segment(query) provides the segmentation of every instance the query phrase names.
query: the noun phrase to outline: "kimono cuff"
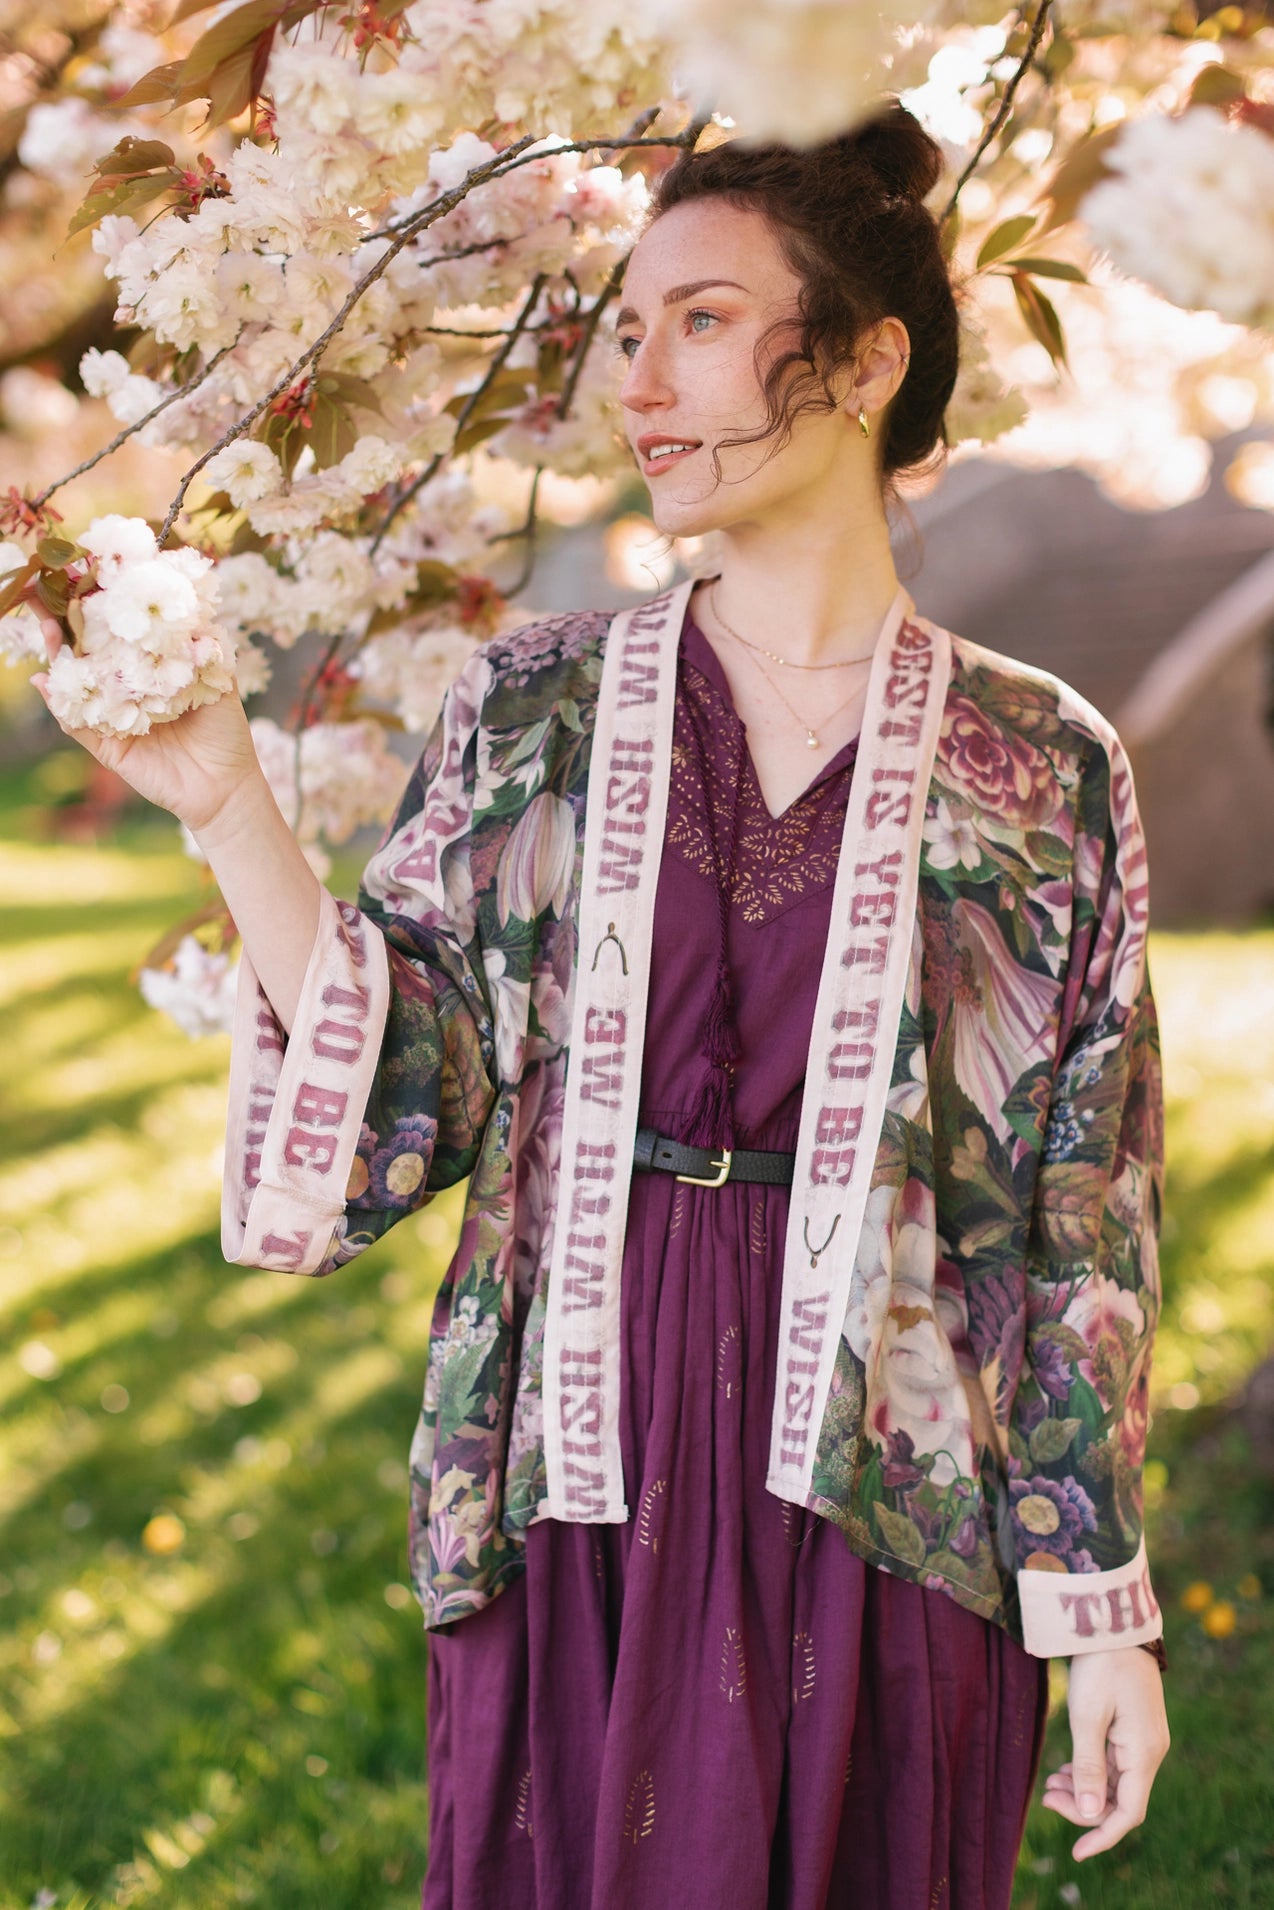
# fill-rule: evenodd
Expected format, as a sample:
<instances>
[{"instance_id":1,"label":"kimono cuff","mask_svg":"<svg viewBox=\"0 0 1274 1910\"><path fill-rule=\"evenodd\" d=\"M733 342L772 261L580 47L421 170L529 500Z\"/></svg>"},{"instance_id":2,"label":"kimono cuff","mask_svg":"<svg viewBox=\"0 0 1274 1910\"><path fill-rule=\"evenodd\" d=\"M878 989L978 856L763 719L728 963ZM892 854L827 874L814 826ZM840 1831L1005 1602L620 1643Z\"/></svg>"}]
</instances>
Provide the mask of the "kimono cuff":
<instances>
[{"instance_id":1,"label":"kimono cuff","mask_svg":"<svg viewBox=\"0 0 1274 1910\"><path fill-rule=\"evenodd\" d=\"M354 906L322 890L319 920L290 1037L284 1032L244 950L239 969L231 1051L226 1148L222 1190L222 1253L229 1263L303 1274L315 1274L327 1257L345 1208L347 1184L378 1065L390 1000L388 954L381 932Z\"/></svg>"},{"instance_id":2,"label":"kimono cuff","mask_svg":"<svg viewBox=\"0 0 1274 1910\"><path fill-rule=\"evenodd\" d=\"M1136 1555L1124 1565L1092 1573L1074 1573L1044 1569L1022 1569L1016 1574L1026 1651L1038 1657L1070 1656L1089 1651L1139 1645L1163 1635L1163 1619L1151 1586L1143 1534Z\"/></svg>"}]
</instances>

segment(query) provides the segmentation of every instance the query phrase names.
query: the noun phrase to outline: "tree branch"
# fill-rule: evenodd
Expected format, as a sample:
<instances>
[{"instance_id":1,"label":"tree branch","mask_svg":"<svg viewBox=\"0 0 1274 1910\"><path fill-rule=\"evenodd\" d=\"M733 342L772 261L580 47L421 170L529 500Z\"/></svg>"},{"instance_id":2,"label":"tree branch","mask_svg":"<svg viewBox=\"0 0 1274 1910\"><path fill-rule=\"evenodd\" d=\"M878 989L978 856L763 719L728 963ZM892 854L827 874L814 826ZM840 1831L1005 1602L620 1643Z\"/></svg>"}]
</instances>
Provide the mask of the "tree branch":
<instances>
[{"instance_id":1,"label":"tree branch","mask_svg":"<svg viewBox=\"0 0 1274 1910\"><path fill-rule=\"evenodd\" d=\"M537 304L546 281L546 275L538 274L503 345L494 353L480 382L470 394L457 416L455 434L458 438L509 357L518 338L525 328ZM368 556L374 555L392 523L406 505L431 479L447 454L438 453L404 491L395 498L368 548Z\"/></svg>"},{"instance_id":2,"label":"tree branch","mask_svg":"<svg viewBox=\"0 0 1274 1910\"><path fill-rule=\"evenodd\" d=\"M57 491L75 478L91 469L179 399L186 396L198 387L237 344L242 334L243 326L235 339L219 350L199 372L185 384L176 387L140 419L127 426L108 443L71 471L54 481L32 503L37 508Z\"/></svg>"},{"instance_id":3,"label":"tree branch","mask_svg":"<svg viewBox=\"0 0 1274 1910\"><path fill-rule=\"evenodd\" d=\"M954 213L960 192L976 169L981 158L1009 115L1016 92L1037 51L1053 0L1039 0L1026 49L1015 71L1006 86L1004 94L991 120L984 130L976 149L959 176L938 222L942 227Z\"/></svg>"}]
</instances>

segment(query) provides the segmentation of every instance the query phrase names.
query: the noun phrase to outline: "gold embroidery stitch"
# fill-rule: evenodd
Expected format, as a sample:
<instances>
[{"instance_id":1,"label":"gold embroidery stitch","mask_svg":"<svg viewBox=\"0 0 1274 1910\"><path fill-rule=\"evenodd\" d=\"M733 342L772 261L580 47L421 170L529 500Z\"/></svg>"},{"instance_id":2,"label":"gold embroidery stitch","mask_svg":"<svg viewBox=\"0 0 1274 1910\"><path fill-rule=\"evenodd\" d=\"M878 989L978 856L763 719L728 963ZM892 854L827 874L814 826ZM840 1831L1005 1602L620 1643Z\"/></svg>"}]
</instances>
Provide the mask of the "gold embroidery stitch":
<instances>
[{"instance_id":1,"label":"gold embroidery stitch","mask_svg":"<svg viewBox=\"0 0 1274 1910\"><path fill-rule=\"evenodd\" d=\"M533 1837L534 1831L530 1811L530 1796L532 1777L532 1768L528 1766L520 1780L518 1785L515 1821L517 1828L524 1831L529 1837Z\"/></svg>"},{"instance_id":2,"label":"gold embroidery stitch","mask_svg":"<svg viewBox=\"0 0 1274 1910\"><path fill-rule=\"evenodd\" d=\"M736 1388L741 1386L742 1366L740 1333L737 1325L731 1324L720 1338L717 1354L717 1383L727 1399L731 1398Z\"/></svg>"},{"instance_id":3,"label":"gold embroidery stitch","mask_svg":"<svg viewBox=\"0 0 1274 1910\"><path fill-rule=\"evenodd\" d=\"M644 1493L638 1524L637 1535L639 1543L649 1546L653 1554L657 1555L662 1531L662 1516L659 1517L657 1528L655 1521L656 1508L662 1514L662 1503L666 1490L666 1481L662 1478L657 1478Z\"/></svg>"},{"instance_id":4,"label":"gold embroidery stitch","mask_svg":"<svg viewBox=\"0 0 1274 1910\"><path fill-rule=\"evenodd\" d=\"M813 1692L816 1672L812 1639L808 1631L801 1629L796 1632L793 1639L793 1649L794 1655L792 1696L794 1705L809 1698Z\"/></svg>"},{"instance_id":5,"label":"gold embroidery stitch","mask_svg":"<svg viewBox=\"0 0 1274 1910\"><path fill-rule=\"evenodd\" d=\"M652 1832L655 1813L655 1801L652 1775L648 1769L643 1769L637 1775L630 1786L625 1806L623 1832L624 1840L634 1844Z\"/></svg>"},{"instance_id":6,"label":"gold embroidery stitch","mask_svg":"<svg viewBox=\"0 0 1274 1910\"><path fill-rule=\"evenodd\" d=\"M803 1544L806 1534L803 1528L804 1524L802 1510L784 1499L780 1504L781 1515L787 1540L794 1549Z\"/></svg>"},{"instance_id":7,"label":"gold embroidery stitch","mask_svg":"<svg viewBox=\"0 0 1274 1910\"><path fill-rule=\"evenodd\" d=\"M767 1234L765 1224L765 1205L762 1197L757 1197L752 1204L749 1237L749 1242L752 1252L759 1257L764 1257L767 1245Z\"/></svg>"},{"instance_id":8,"label":"gold embroidery stitch","mask_svg":"<svg viewBox=\"0 0 1274 1910\"><path fill-rule=\"evenodd\" d=\"M746 744L746 730L731 705L701 671L683 660L683 694L677 701L671 768L672 787L678 802L670 811L667 840L699 874L715 881L717 865L708 815L727 821L734 794L731 782L741 778L739 829L732 901L750 927L764 924L793 903L834 883L842 836L847 790L844 775L821 778L776 819L766 808ZM729 778L718 772L710 753L707 757L709 787L701 787L695 752L687 745L688 725L696 719L687 705L692 703L718 740L725 739L731 755Z\"/></svg>"},{"instance_id":9,"label":"gold embroidery stitch","mask_svg":"<svg viewBox=\"0 0 1274 1910\"><path fill-rule=\"evenodd\" d=\"M719 1687L729 1704L737 1697L742 1697L746 1691L747 1671L740 1627L726 1626L722 1645Z\"/></svg>"}]
</instances>

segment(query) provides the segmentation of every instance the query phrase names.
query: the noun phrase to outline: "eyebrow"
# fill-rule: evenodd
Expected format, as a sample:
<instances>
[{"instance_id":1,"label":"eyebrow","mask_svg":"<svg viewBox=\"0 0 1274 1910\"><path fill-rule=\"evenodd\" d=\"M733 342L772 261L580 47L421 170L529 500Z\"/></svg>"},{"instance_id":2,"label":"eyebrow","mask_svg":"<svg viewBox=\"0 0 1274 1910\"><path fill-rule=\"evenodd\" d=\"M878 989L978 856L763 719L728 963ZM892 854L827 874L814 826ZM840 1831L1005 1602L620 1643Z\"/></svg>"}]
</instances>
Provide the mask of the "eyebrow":
<instances>
[{"instance_id":1,"label":"eyebrow","mask_svg":"<svg viewBox=\"0 0 1274 1910\"><path fill-rule=\"evenodd\" d=\"M728 286L746 292L750 289L738 282L725 279L709 279L687 283L672 288L663 295L663 306L669 307L685 301L714 286ZM620 326L637 320L639 316L633 307L625 307L617 314L616 325Z\"/></svg>"}]
</instances>

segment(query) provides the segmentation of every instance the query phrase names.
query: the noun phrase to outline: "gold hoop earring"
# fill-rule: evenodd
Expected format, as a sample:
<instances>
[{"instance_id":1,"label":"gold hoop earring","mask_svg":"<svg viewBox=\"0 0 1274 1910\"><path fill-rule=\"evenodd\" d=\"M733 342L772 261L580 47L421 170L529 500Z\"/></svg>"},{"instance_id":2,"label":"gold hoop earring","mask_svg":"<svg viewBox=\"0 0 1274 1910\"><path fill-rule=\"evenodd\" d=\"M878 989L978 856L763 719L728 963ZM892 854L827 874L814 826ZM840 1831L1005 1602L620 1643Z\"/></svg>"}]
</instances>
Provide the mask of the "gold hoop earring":
<instances>
[{"instance_id":1,"label":"gold hoop earring","mask_svg":"<svg viewBox=\"0 0 1274 1910\"><path fill-rule=\"evenodd\" d=\"M861 432L864 438L869 437L870 433L870 427L864 409L861 405L858 414L858 420Z\"/></svg>"}]
</instances>

